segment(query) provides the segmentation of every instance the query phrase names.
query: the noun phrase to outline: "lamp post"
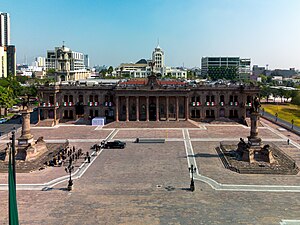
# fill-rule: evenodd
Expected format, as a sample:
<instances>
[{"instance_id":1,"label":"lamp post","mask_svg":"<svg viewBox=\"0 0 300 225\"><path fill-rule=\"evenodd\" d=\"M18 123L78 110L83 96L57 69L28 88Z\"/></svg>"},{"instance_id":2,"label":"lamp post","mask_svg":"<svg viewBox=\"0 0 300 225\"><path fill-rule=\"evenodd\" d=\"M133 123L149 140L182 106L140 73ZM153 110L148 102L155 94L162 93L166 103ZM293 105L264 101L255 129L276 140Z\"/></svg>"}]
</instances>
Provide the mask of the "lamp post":
<instances>
[{"instance_id":1,"label":"lamp post","mask_svg":"<svg viewBox=\"0 0 300 225\"><path fill-rule=\"evenodd\" d=\"M67 186L68 191L71 191L72 189L73 183L71 175L73 170L74 170L74 167L72 163L72 159L70 156L69 160L69 164L65 169L66 172L70 174L69 175L68 188Z\"/></svg>"},{"instance_id":2,"label":"lamp post","mask_svg":"<svg viewBox=\"0 0 300 225\"><path fill-rule=\"evenodd\" d=\"M276 116L275 122L277 122L278 118L278 113L275 113L275 118Z\"/></svg>"},{"instance_id":3,"label":"lamp post","mask_svg":"<svg viewBox=\"0 0 300 225\"><path fill-rule=\"evenodd\" d=\"M192 175L190 187L190 190L193 192L195 189L193 177L193 175L196 171L196 169L193 165L193 163L190 168L189 166L189 171Z\"/></svg>"},{"instance_id":4,"label":"lamp post","mask_svg":"<svg viewBox=\"0 0 300 225\"><path fill-rule=\"evenodd\" d=\"M291 129L293 129L294 125L294 120L292 119L291 121L292 125Z\"/></svg>"}]
</instances>

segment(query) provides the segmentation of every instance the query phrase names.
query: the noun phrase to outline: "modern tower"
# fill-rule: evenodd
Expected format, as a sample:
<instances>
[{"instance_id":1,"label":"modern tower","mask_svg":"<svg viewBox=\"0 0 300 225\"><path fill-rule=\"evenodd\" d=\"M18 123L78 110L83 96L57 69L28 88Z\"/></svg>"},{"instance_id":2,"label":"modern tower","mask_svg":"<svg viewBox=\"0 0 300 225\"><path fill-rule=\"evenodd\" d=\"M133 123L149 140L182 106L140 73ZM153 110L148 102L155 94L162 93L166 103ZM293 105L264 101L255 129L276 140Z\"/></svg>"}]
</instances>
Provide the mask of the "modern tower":
<instances>
[{"instance_id":1,"label":"modern tower","mask_svg":"<svg viewBox=\"0 0 300 225\"><path fill-rule=\"evenodd\" d=\"M162 73L162 69L164 66L164 53L162 49L160 48L159 43L156 48L154 50L152 54L152 62L156 63L154 65L154 71L157 73Z\"/></svg>"},{"instance_id":2,"label":"modern tower","mask_svg":"<svg viewBox=\"0 0 300 225\"><path fill-rule=\"evenodd\" d=\"M10 45L10 17L8 13L0 13L0 46L6 46Z\"/></svg>"}]
</instances>

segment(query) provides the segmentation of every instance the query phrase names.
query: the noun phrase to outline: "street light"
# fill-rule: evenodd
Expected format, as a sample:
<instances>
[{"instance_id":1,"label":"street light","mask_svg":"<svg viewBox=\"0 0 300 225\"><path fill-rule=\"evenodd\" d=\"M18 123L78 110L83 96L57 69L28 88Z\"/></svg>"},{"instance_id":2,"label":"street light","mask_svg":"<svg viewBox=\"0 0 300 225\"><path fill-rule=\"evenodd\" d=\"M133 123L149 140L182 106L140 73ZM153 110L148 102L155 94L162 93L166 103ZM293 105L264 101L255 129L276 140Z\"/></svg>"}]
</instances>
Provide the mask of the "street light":
<instances>
[{"instance_id":1,"label":"street light","mask_svg":"<svg viewBox=\"0 0 300 225\"><path fill-rule=\"evenodd\" d=\"M294 125L294 120L292 119L291 121L292 125L291 129L293 129Z\"/></svg>"},{"instance_id":2,"label":"street light","mask_svg":"<svg viewBox=\"0 0 300 225\"><path fill-rule=\"evenodd\" d=\"M69 160L69 164L65 169L66 172L69 173L70 177L69 175L68 188L67 186L68 191L71 191L72 190L73 182L71 176L71 174L74 169L74 167L72 163L72 159L70 156Z\"/></svg>"},{"instance_id":3,"label":"street light","mask_svg":"<svg viewBox=\"0 0 300 225\"><path fill-rule=\"evenodd\" d=\"M190 168L189 166L189 171L192 175L190 187L190 190L193 192L195 189L193 177L193 174L196 173L196 169L193 165L193 163Z\"/></svg>"},{"instance_id":4,"label":"street light","mask_svg":"<svg viewBox=\"0 0 300 225\"><path fill-rule=\"evenodd\" d=\"M278 118L278 113L275 113L275 118L276 116L275 122L277 122Z\"/></svg>"}]
</instances>

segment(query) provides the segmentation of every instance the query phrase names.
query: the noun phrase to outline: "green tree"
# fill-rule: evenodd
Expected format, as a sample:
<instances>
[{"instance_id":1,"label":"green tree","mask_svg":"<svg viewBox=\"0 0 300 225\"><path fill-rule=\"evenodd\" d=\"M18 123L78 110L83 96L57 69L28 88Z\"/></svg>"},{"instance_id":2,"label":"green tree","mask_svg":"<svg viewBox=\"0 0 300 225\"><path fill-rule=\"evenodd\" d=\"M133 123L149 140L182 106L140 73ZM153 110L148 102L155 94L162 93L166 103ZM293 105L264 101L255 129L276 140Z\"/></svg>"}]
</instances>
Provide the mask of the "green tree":
<instances>
[{"instance_id":1,"label":"green tree","mask_svg":"<svg viewBox=\"0 0 300 225\"><path fill-rule=\"evenodd\" d=\"M275 101L275 97L276 99L279 95L278 89L273 88L272 90L271 88L271 93L274 99L274 103Z\"/></svg>"},{"instance_id":2,"label":"green tree","mask_svg":"<svg viewBox=\"0 0 300 225\"><path fill-rule=\"evenodd\" d=\"M53 68L49 68L46 72L47 76L49 74L53 74L57 71Z\"/></svg>"},{"instance_id":3,"label":"green tree","mask_svg":"<svg viewBox=\"0 0 300 225\"><path fill-rule=\"evenodd\" d=\"M7 88L0 86L0 108L4 108L5 113L4 114L6 117L7 115L7 108L8 108L12 107L15 102L13 96L13 92L8 86ZM0 116L2 115L1 112L2 113L0 109Z\"/></svg>"},{"instance_id":4,"label":"green tree","mask_svg":"<svg viewBox=\"0 0 300 225\"><path fill-rule=\"evenodd\" d=\"M294 93L296 92L293 93L296 94L296 95L292 97L292 101L291 102L296 105L300 105L300 96L299 92Z\"/></svg>"},{"instance_id":5,"label":"green tree","mask_svg":"<svg viewBox=\"0 0 300 225\"><path fill-rule=\"evenodd\" d=\"M28 82L29 78L26 76L16 76L16 80L22 84L25 84L27 80Z\"/></svg>"},{"instance_id":6,"label":"green tree","mask_svg":"<svg viewBox=\"0 0 300 225\"><path fill-rule=\"evenodd\" d=\"M271 88L268 86L264 85L264 87L263 85L260 91L260 95L264 98L266 98L267 101L267 103L271 94Z\"/></svg>"},{"instance_id":7,"label":"green tree","mask_svg":"<svg viewBox=\"0 0 300 225\"><path fill-rule=\"evenodd\" d=\"M109 66L108 70L107 68L107 73L111 75L113 71L114 70L112 66Z\"/></svg>"},{"instance_id":8,"label":"green tree","mask_svg":"<svg viewBox=\"0 0 300 225\"><path fill-rule=\"evenodd\" d=\"M279 88L277 92L278 95L281 99L281 104L283 100L284 95L285 97L285 92L286 92L283 88Z\"/></svg>"}]
</instances>

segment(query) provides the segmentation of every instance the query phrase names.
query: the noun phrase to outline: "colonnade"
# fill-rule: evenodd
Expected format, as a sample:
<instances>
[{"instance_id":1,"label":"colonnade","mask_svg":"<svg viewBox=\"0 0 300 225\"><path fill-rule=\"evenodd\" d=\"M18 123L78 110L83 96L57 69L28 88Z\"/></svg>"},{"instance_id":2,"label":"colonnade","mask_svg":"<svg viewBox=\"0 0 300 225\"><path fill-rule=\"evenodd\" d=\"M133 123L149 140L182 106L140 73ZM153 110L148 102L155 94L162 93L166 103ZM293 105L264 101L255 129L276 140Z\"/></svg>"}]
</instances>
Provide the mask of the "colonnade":
<instances>
[{"instance_id":1,"label":"colonnade","mask_svg":"<svg viewBox=\"0 0 300 225\"><path fill-rule=\"evenodd\" d=\"M169 108L170 104L170 98L175 98L175 108L174 112L175 116L175 120L183 119L187 120L189 116L189 97L187 96L153 96L155 99L155 113L156 117L155 120L158 121L161 119L160 110L160 99L163 98L165 99L165 103L164 107L165 111L165 118L168 122L171 119L170 116ZM118 122L120 118L120 98L124 98L125 97L126 114L125 121L129 121L130 119L130 107L129 98L135 98L135 110L136 116L135 114L136 121L140 121L140 103L141 103L140 99L141 97L146 98L146 105L145 103L146 111L146 121L150 121L150 107L149 100L151 96L116 96L115 115L115 120ZM179 118L179 97L184 98L184 105L183 103L184 111L184 118Z\"/></svg>"}]
</instances>

